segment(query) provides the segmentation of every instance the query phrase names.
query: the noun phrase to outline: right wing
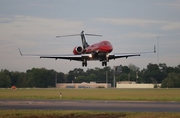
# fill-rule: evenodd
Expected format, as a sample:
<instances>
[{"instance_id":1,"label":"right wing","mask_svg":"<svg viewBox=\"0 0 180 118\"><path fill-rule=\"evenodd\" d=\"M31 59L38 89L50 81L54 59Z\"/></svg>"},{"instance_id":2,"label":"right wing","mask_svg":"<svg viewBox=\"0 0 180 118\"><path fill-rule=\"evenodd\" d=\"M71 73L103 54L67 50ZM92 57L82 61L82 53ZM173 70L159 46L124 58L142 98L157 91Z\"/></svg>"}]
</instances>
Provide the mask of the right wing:
<instances>
[{"instance_id":1,"label":"right wing","mask_svg":"<svg viewBox=\"0 0 180 118\"><path fill-rule=\"evenodd\" d=\"M60 59L62 59L71 60L69 61L73 60L78 61L82 61L83 59L82 55L79 55L67 54L62 55L64 54L60 55L40 55L40 58L46 58L57 59L55 60Z\"/></svg>"},{"instance_id":2,"label":"right wing","mask_svg":"<svg viewBox=\"0 0 180 118\"><path fill-rule=\"evenodd\" d=\"M54 55L46 55L32 54L23 54L19 48L19 52L21 56L37 56L41 58L46 58L57 59L55 60L60 59L72 60L79 61L83 61L85 59L89 59L89 57L90 59L89 54L73 55L75 54L68 54Z\"/></svg>"}]
</instances>

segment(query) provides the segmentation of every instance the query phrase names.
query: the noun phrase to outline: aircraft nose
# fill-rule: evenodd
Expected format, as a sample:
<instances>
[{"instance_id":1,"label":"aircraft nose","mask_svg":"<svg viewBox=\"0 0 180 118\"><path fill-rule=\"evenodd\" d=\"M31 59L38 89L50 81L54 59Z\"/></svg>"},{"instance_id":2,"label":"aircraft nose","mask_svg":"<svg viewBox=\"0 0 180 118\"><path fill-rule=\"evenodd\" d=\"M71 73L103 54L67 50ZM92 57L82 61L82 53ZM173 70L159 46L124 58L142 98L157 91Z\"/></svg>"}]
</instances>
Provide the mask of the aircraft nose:
<instances>
[{"instance_id":1,"label":"aircraft nose","mask_svg":"<svg viewBox=\"0 0 180 118\"><path fill-rule=\"evenodd\" d=\"M108 46L103 46L102 49L103 50L106 52L110 53L113 49L112 45L106 45Z\"/></svg>"},{"instance_id":2,"label":"aircraft nose","mask_svg":"<svg viewBox=\"0 0 180 118\"><path fill-rule=\"evenodd\" d=\"M108 52L111 52L113 49L112 45L111 45L107 47Z\"/></svg>"}]
</instances>

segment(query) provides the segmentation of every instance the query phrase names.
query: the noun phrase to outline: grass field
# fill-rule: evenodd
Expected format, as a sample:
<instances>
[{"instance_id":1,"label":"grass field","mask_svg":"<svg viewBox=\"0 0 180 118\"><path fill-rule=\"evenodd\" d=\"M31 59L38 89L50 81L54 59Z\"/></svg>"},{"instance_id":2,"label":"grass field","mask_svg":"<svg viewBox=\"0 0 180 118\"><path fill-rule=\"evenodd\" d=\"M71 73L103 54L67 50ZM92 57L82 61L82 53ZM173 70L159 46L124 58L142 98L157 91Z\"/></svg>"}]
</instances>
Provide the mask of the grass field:
<instances>
[{"instance_id":1,"label":"grass field","mask_svg":"<svg viewBox=\"0 0 180 118\"><path fill-rule=\"evenodd\" d=\"M61 94L62 92L62 97L61 99L66 100L113 100L134 101L180 101L180 89L52 89L54 88L48 89L39 89L35 88L37 89L18 89L15 91L10 90L12 89L0 89L0 100L3 99L60 99L60 92ZM48 110L0 110L0 118L34 118L32 117L39 118L121 118L125 117L132 118L160 118L158 117L167 118L178 118L180 117L180 113L172 113L168 112L164 113L151 113L133 112L135 113L129 112L111 112L89 111L74 111Z\"/></svg>"},{"instance_id":2,"label":"grass field","mask_svg":"<svg viewBox=\"0 0 180 118\"><path fill-rule=\"evenodd\" d=\"M130 112L124 113L126 112L109 112L85 111L68 111L50 110L0 110L0 118L178 118L180 117L180 113L150 113L144 112L146 113L134 112L135 113Z\"/></svg>"},{"instance_id":3,"label":"grass field","mask_svg":"<svg viewBox=\"0 0 180 118\"><path fill-rule=\"evenodd\" d=\"M12 89L0 89L0 99L60 99L60 92L61 94L62 92L62 97L61 99L68 100L114 100L133 101L180 101L180 89L56 89L50 88L52 89L18 89L15 91L10 90Z\"/></svg>"}]
</instances>

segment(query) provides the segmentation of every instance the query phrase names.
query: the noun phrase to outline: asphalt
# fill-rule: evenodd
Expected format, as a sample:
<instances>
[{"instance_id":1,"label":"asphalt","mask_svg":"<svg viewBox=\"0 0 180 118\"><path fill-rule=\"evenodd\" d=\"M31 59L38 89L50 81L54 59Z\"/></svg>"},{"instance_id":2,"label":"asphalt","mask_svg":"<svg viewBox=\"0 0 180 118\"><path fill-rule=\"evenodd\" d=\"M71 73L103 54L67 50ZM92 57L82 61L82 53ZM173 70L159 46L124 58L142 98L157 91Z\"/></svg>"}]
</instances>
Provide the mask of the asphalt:
<instances>
[{"instance_id":1,"label":"asphalt","mask_svg":"<svg viewBox=\"0 0 180 118\"><path fill-rule=\"evenodd\" d=\"M101 111L105 111L124 112L180 112L180 102L161 102L141 101L105 101L87 100L0 100L0 109L7 110L13 109L20 110L86 110Z\"/></svg>"}]
</instances>

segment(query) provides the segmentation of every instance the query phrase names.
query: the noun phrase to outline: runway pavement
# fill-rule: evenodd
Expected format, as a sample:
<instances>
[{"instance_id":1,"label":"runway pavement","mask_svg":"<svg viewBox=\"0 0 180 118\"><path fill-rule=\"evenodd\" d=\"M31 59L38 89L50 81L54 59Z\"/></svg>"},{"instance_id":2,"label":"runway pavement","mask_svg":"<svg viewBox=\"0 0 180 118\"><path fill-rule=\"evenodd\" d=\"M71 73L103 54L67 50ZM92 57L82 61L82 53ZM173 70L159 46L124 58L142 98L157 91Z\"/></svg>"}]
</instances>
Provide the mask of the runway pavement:
<instances>
[{"instance_id":1,"label":"runway pavement","mask_svg":"<svg viewBox=\"0 0 180 118\"><path fill-rule=\"evenodd\" d=\"M180 112L180 102L161 102L137 101L106 101L86 100L0 100L0 109L5 109L28 110L32 110L36 109L41 110L92 110L107 111L126 112Z\"/></svg>"}]
</instances>

